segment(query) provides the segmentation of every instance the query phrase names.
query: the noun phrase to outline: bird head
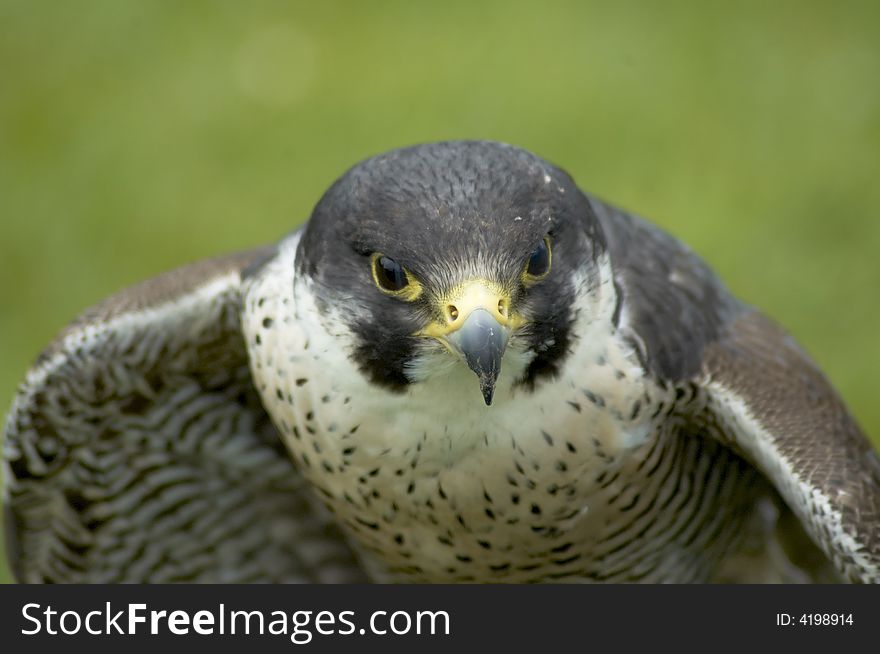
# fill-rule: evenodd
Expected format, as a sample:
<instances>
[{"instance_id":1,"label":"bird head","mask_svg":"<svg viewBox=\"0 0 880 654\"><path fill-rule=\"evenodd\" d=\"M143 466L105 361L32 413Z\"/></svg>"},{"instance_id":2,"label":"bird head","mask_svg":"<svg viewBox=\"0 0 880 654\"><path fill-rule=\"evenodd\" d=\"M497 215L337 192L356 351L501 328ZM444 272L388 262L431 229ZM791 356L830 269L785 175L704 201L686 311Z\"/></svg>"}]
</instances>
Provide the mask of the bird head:
<instances>
[{"instance_id":1,"label":"bird head","mask_svg":"<svg viewBox=\"0 0 880 654\"><path fill-rule=\"evenodd\" d=\"M490 405L502 368L514 357L513 383L530 386L556 374L574 339L571 328L577 314L576 299L581 289L595 283L596 258L605 248L599 225L586 198L566 173L522 149L498 143L465 141L419 145L375 156L352 167L330 187L313 211L300 242L297 258L300 271L312 284L320 312L343 324L351 337L350 356L372 382L397 391L428 380L452 365L464 365L475 373L483 400Z\"/></svg>"}]
</instances>

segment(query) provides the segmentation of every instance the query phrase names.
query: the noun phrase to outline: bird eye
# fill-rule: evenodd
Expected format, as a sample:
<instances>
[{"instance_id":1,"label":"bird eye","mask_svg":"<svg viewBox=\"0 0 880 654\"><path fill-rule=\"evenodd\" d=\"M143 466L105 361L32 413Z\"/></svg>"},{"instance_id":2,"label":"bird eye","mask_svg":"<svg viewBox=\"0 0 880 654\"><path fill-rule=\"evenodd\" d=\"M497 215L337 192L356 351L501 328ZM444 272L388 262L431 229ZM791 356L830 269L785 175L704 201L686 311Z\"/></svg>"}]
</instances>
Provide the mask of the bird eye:
<instances>
[{"instance_id":1,"label":"bird eye","mask_svg":"<svg viewBox=\"0 0 880 654\"><path fill-rule=\"evenodd\" d=\"M529 279L534 280L542 278L549 272L551 264L551 250L548 236L544 238L531 253L526 266L525 275Z\"/></svg>"},{"instance_id":2,"label":"bird eye","mask_svg":"<svg viewBox=\"0 0 880 654\"><path fill-rule=\"evenodd\" d=\"M373 260L373 270L375 283L384 291L394 293L401 291L407 287L409 283L408 277L405 271L401 265L392 259L383 255L374 255Z\"/></svg>"}]
</instances>

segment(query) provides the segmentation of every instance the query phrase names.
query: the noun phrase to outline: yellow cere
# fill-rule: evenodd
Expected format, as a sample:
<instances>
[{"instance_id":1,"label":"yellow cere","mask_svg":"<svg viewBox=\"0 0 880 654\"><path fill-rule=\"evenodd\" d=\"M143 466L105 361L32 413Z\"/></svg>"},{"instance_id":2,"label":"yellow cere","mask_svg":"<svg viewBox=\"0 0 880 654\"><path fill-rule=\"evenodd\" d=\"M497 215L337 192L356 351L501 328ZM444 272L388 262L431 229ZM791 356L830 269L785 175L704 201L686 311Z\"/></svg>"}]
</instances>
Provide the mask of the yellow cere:
<instances>
[{"instance_id":1,"label":"yellow cere","mask_svg":"<svg viewBox=\"0 0 880 654\"><path fill-rule=\"evenodd\" d=\"M510 294L496 283L485 279L474 279L458 285L436 300L440 314L443 318L430 324L415 335L437 338L445 336L458 330L473 311L479 308L486 310L502 325L514 330L523 323L522 317L512 313L510 309Z\"/></svg>"}]
</instances>

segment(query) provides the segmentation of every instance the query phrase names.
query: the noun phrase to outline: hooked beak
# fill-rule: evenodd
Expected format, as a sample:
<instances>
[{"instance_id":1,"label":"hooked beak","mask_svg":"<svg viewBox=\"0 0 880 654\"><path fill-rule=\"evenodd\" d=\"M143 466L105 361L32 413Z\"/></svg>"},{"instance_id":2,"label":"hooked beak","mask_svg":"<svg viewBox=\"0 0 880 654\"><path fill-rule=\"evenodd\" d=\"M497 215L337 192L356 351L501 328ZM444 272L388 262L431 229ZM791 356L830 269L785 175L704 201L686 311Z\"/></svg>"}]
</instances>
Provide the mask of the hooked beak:
<instances>
[{"instance_id":1,"label":"hooked beak","mask_svg":"<svg viewBox=\"0 0 880 654\"><path fill-rule=\"evenodd\" d=\"M461 357L478 378L481 392L486 405L491 405L497 380L501 371L501 363L511 332L520 324L520 320L509 314L510 298L490 283L482 281L474 281L461 286L441 300L444 320L429 325L418 334L435 338Z\"/></svg>"},{"instance_id":2,"label":"hooked beak","mask_svg":"<svg viewBox=\"0 0 880 654\"><path fill-rule=\"evenodd\" d=\"M469 367L478 376L481 392L487 406L491 404L497 379L501 370L501 362L510 333L509 329L503 326L483 308L473 310L458 330L450 334L446 339L461 355Z\"/></svg>"}]
</instances>

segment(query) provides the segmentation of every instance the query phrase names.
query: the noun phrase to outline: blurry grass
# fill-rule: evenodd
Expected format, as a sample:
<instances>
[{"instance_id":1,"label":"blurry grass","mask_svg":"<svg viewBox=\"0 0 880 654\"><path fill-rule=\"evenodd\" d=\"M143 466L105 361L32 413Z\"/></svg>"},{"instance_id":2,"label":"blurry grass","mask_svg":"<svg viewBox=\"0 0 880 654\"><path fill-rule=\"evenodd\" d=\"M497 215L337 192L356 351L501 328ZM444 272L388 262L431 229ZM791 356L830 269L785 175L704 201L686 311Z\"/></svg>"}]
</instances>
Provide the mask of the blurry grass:
<instances>
[{"instance_id":1,"label":"blurry grass","mask_svg":"<svg viewBox=\"0 0 880 654\"><path fill-rule=\"evenodd\" d=\"M880 404L876 403L880 272L880 183L880 5L872 2L653 2L235 3L0 0L0 394L3 411L36 352L78 311L117 289L187 261L274 240L304 219L326 186L348 166L372 153L415 142L454 138L489 138L521 144L569 170L584 188L652 218L703 254L737 294L767 311L790 329L828 373L870 435L880 437Z\"/></svg>"}]
</instances>

